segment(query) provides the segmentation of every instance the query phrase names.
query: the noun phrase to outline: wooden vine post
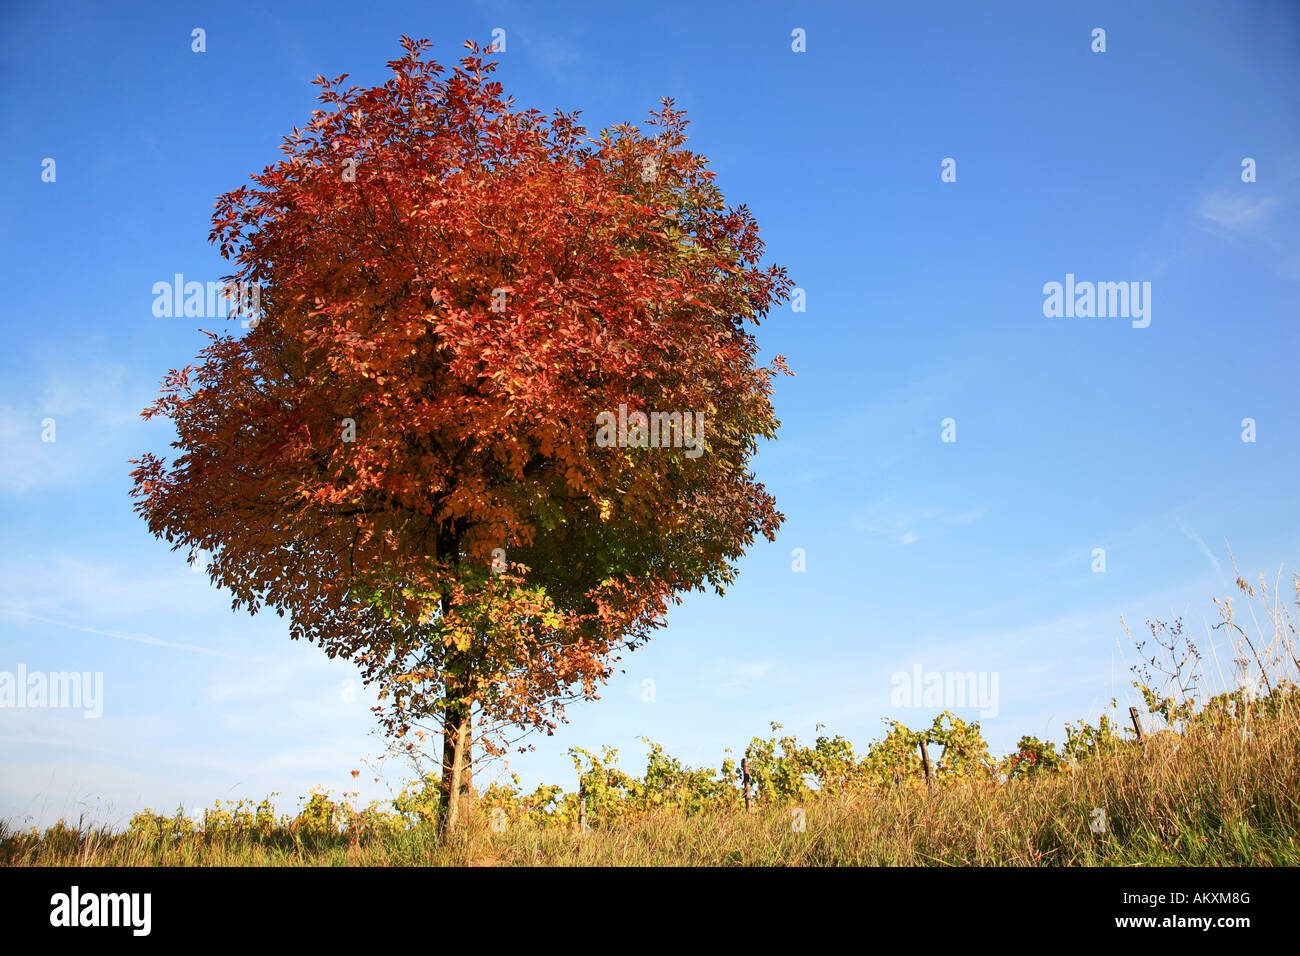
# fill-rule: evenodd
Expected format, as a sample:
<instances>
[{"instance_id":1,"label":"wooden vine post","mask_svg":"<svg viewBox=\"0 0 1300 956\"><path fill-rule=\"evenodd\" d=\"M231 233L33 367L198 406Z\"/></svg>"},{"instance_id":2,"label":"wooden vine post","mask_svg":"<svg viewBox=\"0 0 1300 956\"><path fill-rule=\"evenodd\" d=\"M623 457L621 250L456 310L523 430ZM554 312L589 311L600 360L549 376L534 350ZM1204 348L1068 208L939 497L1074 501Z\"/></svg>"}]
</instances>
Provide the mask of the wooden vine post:
<instances>
[{"instance_id":1,"label":"wooden vine post","mask_svg":"<svg viewBox=\"0 0 1300 956\"><path fill-rule=\"evenodd\" d=\"M921 738L919 742L921 756L927 788L932 791L934 787L931 763L928 752L927 743L926 738Z\"/></svg>"},{"instance_id":2,"label":"wooden vine post","mask_svg":"<svg viewBox=\"0 0 1300 956\"><path fill-rule=\"evenodd\" d=\"M1129 714L1139 741L1144 740L1144 734L1136 706L1129 706Z\"/></svg>"}]
</instances>

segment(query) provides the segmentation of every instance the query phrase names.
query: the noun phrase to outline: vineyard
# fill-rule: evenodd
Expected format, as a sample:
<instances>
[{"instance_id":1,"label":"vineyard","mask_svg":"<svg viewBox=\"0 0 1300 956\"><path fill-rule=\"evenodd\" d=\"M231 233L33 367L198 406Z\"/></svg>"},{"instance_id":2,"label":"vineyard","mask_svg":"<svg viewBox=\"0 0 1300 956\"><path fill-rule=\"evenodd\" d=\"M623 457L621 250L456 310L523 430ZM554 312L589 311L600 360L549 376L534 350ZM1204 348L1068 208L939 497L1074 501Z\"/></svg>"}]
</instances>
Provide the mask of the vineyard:
<instances>
[{"instance_id":1,"label":"vineyard","mask_svg":"<svg viewBox=\"0 0 1300 956\"><path fill-rule=\"evenodd\" d=\"M124 833L60 823L41 832L0 829L0 863L11 865L542 865L659 864L738 865L1300 865L1300 729L1292 623L1286 607L1238 578L1246 598L1263 598L1266 625L1254 641L1235 624L1231 600L1218 601L1223 628L1235 628L1240 688L1199 699L1207 674L1200 652L1178 623L1149 623L1151 638L1136 643L1142 662L1134 668L1146 711L1127 725L1113 716L1066 725L1062 744L1024 736L1012 753L993 759L979 727L945 711L920 731L889 720L887 733L860 753L842 736L819 736L809 745L788 734L753 739L740 756L729 754L717 769L688 767L652 742L640 777L621 769L616 749L571 750L577 786L544 785L526 793L515 778L478 793L448 840L437 832L443 793L437 774L426 774L390 801L358 806L355 795L314 791L297 813L277 815L271 801L217 804L197 815L138 812Z\"/></svg>"},{"instance_id":2,"label":"vineyard","mask_svg":"<svg viewBox=\"0 0 1300 956\"><path fill-rule=\"evenodd\" d=\"M548 863L849 864L1190 864L1195 865L1300 864L1300 737L1295 687L1288 683L1253 701L1224 694L1188 718L1182 734L1166 730L1140 741L1107 721L1071 727L1063 748L1025 737L1018 751L991 761L977 726L943 714L924 732L897 725L860 758L844 738L820 736L810 747L789 736L754 740L748 749L754 804L747 814L738 762L728 758L717 771L687 768L652 744L646 770L638 778L618 768L616 751L573 751L581 783L575 791L547 785L525 794L515 784L490 786L449 845L439 845L434 825L440 802L436 777L407 789L390 804L362 807L316 791L297 814L276 816L269 801L214 806L197 819L144 812L121 835L56 825L42 833L6 834L0 842L0 860L7 864L212 865ZM923 738L941 749L927 786L917 744Z\"/></svg>"}]
</instances>

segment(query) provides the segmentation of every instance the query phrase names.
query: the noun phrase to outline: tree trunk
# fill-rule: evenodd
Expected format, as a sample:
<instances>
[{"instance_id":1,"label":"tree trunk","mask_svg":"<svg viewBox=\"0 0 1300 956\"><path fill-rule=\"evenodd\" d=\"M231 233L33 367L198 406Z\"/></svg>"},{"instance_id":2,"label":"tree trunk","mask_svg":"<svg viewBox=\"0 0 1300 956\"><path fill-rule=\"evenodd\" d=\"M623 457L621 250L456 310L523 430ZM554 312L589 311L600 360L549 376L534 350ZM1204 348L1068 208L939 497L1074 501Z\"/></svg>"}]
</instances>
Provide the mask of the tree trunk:
<instances>
[{"instance_id":1,"label":"tree trunk","mask_svg":"<svg viewBox=\"0 0 1300 956\"><path fill-rule=\"evenodd\" d=\"M444 713L443 748L441 779L442 804L445 810L441 818L441 829L444 839L460 819L465 797L472 791L472 732L470 704L464 698L464 679L454 668L461 662L453 660L449 662L447 682L449 702Z\"/></svg>"},{"instance_id":2,"label":"tree trunk","mask_svg":"<svg viewBox=\"0 0 1300 956\"><path fill-rule=\"evenodd\" d=\"M472 790L472 689L471 676L472 662L466 653L451 649L445 662L444 683L448 703L443 714L443 750L440 787L444 812L440 818L440 837L444 840L460 819L463 799ZM459 538L453 526L440 533L438 545L439 554L449 556L459 566ZM451 595L445 591L441 598L441 609L444 619L451 613Z\"/></svg>"},{"instance_id":3,"label":"tree trunk","mask_svg":"<svg viewBox=\"0 0 1300 956\"><path fill-rule=\"evenodd\" d=\"M472 788L471 741L471 721L467 708L454 705L448 707L445 717L441 783L443 804L446 809L443 819L444 831L454 826L459 818L463 798Z\"/></svg>"},{"instance_id":4,"label":"tree trunk","mask_svg":"<svg viewBox=\"0 0 1300 956\"><path fill-rule=\"evenodd\" d=\"M443 818L443 837L456 826L460 818L462 787L465 774L465 744L469 729L467 720L453 716L444 733L444 746L442 786L443 802L446 809Z\"/></svg>"}]
</instances>

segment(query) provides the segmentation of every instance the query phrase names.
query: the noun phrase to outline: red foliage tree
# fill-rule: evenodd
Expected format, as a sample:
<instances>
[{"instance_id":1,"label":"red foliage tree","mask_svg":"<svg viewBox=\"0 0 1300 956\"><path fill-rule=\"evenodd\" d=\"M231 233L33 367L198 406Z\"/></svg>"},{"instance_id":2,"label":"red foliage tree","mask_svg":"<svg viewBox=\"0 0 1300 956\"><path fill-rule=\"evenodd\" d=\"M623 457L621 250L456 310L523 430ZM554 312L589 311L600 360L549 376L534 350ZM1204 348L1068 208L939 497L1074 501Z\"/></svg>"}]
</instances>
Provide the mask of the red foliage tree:
<instances>
[{"instance_id":1,"label":"red foliage tree","mask_svg":"<svg viewBox=\"0 0 1300 956\"><path fill-rule=\"evenodd\" d=\"M654 136L623 124L589 139L572 114L516 111L475 45L449 74L424 54L429 43L405 39L386 83L366 90L318 77L324 109L285 140L283 159L217 201L211 238L236 265L232 281L261 284L261 312L249 332L216 336L197 364L167 374L160 397L142 415L171 418L182 454L170 465L149 453L133 462L135 508L173 548L209 551L208 575L250 613L269 606L290 619L291 634L354 661L381 690L380 718L389 734L402 739L418 719L434 718L443 736L443 787L449 819L469 781L473 718L487 753L503 751L502 727L553 729L566 701L594 697L621 651L636 647L689 589L722 591L757 532L771 540L783 517L748 469L758 438L775 435L770 382L784 360L759 368L751 325L790 293L784 269L759 266L763 247L748 209L727 207L703 158L683 148L686 119L668 100L651 117ZM636 410L702 415L703 434L675 426L648 448ZM626 444L597 441L599 418L624 406L634 422Z\"/></svg>"}]
</instances>

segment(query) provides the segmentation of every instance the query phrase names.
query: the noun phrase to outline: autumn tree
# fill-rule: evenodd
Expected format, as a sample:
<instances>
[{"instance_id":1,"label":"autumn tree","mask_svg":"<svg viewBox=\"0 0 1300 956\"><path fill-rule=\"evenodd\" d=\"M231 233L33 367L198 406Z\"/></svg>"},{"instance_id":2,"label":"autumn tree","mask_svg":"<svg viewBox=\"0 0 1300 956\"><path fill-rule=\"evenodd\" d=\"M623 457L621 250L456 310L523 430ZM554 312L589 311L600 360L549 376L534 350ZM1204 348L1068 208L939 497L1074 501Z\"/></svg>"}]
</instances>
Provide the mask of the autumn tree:
<instances>
[{"instance_id":1,"label":"autumn tree","mask_svg":"<svg viewBox=\"0 0 1300 956\"><path fill-rule=\"evenodd\" d=\"M470 781L472 752L502 753L506 728L553 730L569 700L594 698L621 652L637 647L691 589L723 591L756 533L771 540L783 517L749 468L759 438L775 435L770 383L784 360L759 366L751 327L790 292L784 269L760 266L763 246L748 208L727 206L704 159L684 147L686 118L666 99L646 130L622 124L590 138L572 114L518 110L492 78L493 65L474 44L450 73L426 56L428 42L405 39L384 84L365 89L318 77L322 109L285 139L282 159L217 201L211 238L233 265L231 281L260 285L259 313L203 348L198 364L169 372L145 417L166 416L176 427L174 462L146 454L133 463L135 508L173 548L209 553L208 575L251 614L268 607L289 618L291 635L355 662L379 690L382 727L396 740L431 718L440 733L444 821L452 822Z\"/></svg>"}]
</instances>

